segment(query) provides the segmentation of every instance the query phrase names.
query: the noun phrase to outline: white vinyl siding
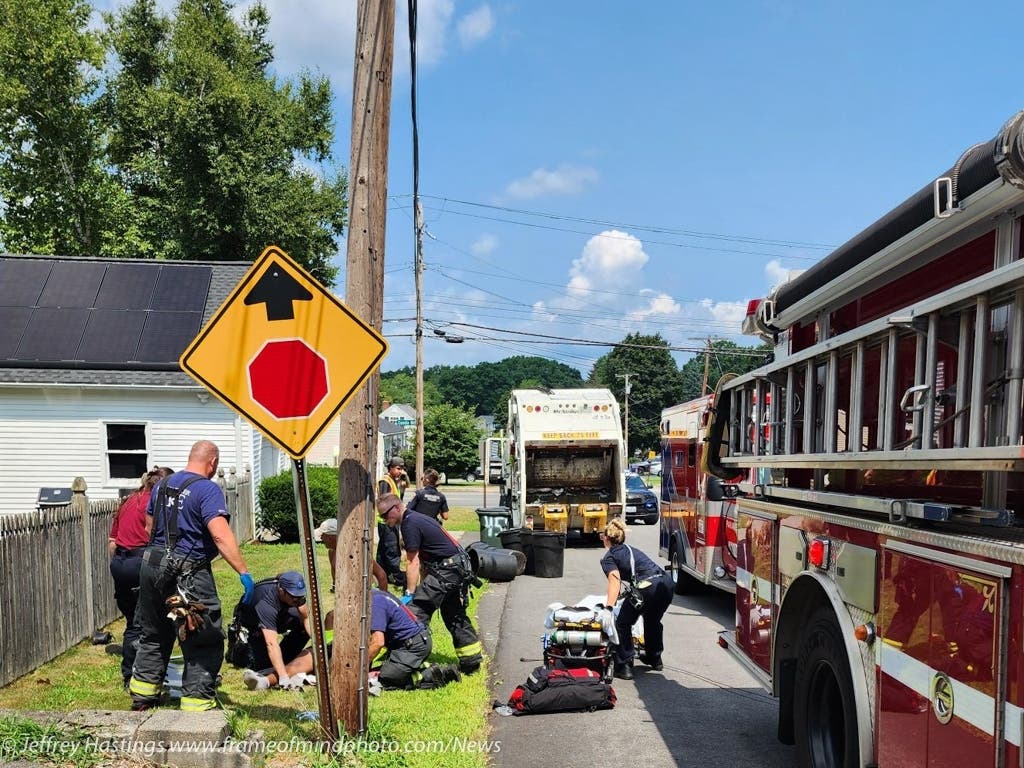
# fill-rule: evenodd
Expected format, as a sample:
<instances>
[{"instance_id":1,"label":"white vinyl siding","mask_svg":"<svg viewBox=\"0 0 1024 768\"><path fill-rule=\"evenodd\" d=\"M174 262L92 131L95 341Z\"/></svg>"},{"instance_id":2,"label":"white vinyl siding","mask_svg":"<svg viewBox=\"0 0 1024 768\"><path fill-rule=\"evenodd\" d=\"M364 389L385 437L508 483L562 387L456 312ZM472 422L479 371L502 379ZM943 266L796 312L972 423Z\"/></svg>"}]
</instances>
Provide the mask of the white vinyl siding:
<instances>
[{"instance_id":1,"label":"white vinyl siding","mask_svg":"<svg viewBox=\"0 0 1024 768\"><path fill-rule=\"evenodd\" d=\"M105 423L146 423L148 463L180 470L185 466L192 443L200 439L210 439L221 448L221 466L226 473L234 466L240 475L253 465L253 427L212 397L202 404L194 391L131 389L116 390L63 387L0 387L0 514L34 510L40 487L69 487L76 476L85 477L90 498L117 498L119 488L134 487L138 479L108 479Z\"/></svg>"}]
</instances>

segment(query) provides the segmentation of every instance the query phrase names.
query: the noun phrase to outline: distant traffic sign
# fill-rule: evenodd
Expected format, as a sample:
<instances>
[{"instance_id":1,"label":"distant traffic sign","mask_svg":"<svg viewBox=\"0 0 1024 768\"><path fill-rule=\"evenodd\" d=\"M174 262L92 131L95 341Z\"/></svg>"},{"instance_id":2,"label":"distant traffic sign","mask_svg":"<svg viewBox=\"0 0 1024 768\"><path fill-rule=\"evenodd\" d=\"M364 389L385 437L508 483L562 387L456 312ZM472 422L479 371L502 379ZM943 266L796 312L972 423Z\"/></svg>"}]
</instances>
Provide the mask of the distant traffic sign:
<instances>
[{"instance_id":1,"label":"distant traffic sign","mask_svg":"<svg viewBox=\"0 0 1024 768\"><path fill-rule=\"evenodd\" d=\"M181 367L234 410L241 414L295 458L302 458L329 423L379 365L388 350L387 342L371 327L363 322L281 250L273 246L266 249L213 317L184 352L180 360Z\"/></svg>"}]
</instances>

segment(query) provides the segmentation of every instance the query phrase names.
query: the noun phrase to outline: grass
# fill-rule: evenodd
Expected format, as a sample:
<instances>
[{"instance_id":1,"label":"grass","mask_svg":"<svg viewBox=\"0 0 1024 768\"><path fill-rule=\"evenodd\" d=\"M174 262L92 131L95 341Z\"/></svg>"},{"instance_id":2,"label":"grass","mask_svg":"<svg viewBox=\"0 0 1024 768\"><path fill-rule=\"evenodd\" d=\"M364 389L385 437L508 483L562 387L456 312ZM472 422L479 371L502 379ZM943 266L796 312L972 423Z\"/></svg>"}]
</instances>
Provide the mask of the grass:
<instances>
[{"instance_id":1,"label":"grass","mask_svg":"<svg viewBox=\"0 0 1024 768\"><path fill-rule=\"evenodd\" d=\"M41 725L26 719L9 717L0 719L0 765L6 765L21 760L36 765L49 763L64 766L70 765L76 768L93 768L100 760L102 755L93 749L82 749L83 745L89 734L79 728L62 728L52 725Z\"/></svg>"},{"instance_id":2,"label":"grass","mask_svg":"<svg viewBox=\"0 0 1024 768\"><path fill-rule=\"evenodd\" d=\"M487 762L479 747L487 738L486 716L490 703L486 668L459 683L434 691L390 691L369 700L368 735L362 738L369 746L334 762L302 749L267 756L270 766L307 765L324 768L335 763L373 768L442 766L456 768L482 768ZM87 640L29 674L0 690L0 708L27 710L129 709L128 695L121 689L120 657L107 654L103 646L92 646ZM315 687L300 692L282 691L257 692L246 689L241 679L241 670L225 665L219 696L228 713L233 736L239 739L254 729L263 730L266 741L285 742L294 739L309 746L317 737L317 723L298 721L298 713L319 708ZM247 564L257 579L285 570L300 568L302 554L299 545L251 543L242 547ZM243 591L235 573L219 558L213 569L224 609L224 627ZM432 625L434 646L431 662L454 663L456 659L450 636L436 613ZM447 522L472 520L472 530L478 526L473 510L458 509ZM329 583L325 550L318 546L320 579ZM119 641L125 627L123 618L107 627ZM481 591L474 590L468 610L473 617ZM470 743L469 749L451 751L451 744ZM322 593L325 602L333 597L329 591Z\"/></svg>"}]
</instances>

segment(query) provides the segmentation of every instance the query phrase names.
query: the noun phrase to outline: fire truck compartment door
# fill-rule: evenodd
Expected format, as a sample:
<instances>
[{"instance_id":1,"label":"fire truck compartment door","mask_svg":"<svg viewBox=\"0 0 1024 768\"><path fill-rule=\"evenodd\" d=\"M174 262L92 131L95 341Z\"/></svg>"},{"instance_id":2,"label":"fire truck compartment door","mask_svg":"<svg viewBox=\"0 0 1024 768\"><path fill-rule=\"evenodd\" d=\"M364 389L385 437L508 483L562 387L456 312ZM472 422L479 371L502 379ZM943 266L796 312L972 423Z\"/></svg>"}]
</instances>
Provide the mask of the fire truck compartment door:
<instances>
[{"instance_id":1,"label":"fire truck compartment door","mask_svg":"<svg viewBox=\"0 0 1024 768\"><path fill-rule=\"evenodd\" d=\"M998 715L1003 706L997 683L1001 638L1005 638L1007 610L1003 605L1010 571L1008 567L891 539L885 546L881 574L878 753L878 764L938 768L969 765L996 765L999 747L996 737L1001 728Z\"/></svg>"},{"instance_id":2,"label":"fire truck compartment door","mask_svg":"<svg viewBox=\"0 0 1024 768\"><path fill-rule=\"evenodd\" d=\"M776 556L776 528L778 524L776 516L768 513L754 513L745 509L741 505L737 517L737 570L736 574L737 644L752 663L770 675L773 626L777 617Z\"/></svg>"}]
</instances>

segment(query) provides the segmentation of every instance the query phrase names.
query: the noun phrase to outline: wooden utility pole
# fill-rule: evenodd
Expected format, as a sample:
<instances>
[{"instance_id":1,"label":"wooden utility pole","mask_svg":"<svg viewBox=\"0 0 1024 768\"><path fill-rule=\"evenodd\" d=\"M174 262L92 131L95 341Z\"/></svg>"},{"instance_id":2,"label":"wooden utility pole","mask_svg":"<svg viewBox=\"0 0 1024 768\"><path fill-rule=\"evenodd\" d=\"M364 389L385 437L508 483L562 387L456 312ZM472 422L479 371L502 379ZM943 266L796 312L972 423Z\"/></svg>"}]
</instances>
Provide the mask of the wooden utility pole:
<instances>
[{"instance_id":1,"label":"wooden utility pole","mask_svg":"<svg viewBox=\"0 0 1024 768\"><path fill-rule=\"evenodd\" d=\"M701 395L702 396L706 395L709 375L709 364L711 352L711 348L712 341L709 336L706 341L704 368Z\"/></svg>"},{"instance_id":2,"label":"wooden utility pole","mask_svg":"<svg viewBox=\"0 0 1024 768\"><path fill-rule=\"evenodd\" d=\"M630 372L622 374L616 374L616 378L624 378L624 416L625 420L624 431L624 449L626 454L625 458L626 468L628 468L631 457L629 451L629 397L631 390L631 386L630 377L637 374Z\"/></svg>"},{"instance_id":3,"label":"wooden utility pole","mask_svg":"<svg viewBox=\"0 0 1024 768\"><path fill-rule=\"evenodd\" d=\"M369 583L373 563L372 545L376 522L374 485L379 375L376 371L342 413L339 452L339 495L335 611L333 654L330 667L331 697L336 722L351 736L366 731L369 621ZM353 89L351 161L349 171L349 232L346 268L346 306L380 332L383 318L383 282L388 159L395 6L394 0L358 0Z\"/></svg>"}]
</instances>

